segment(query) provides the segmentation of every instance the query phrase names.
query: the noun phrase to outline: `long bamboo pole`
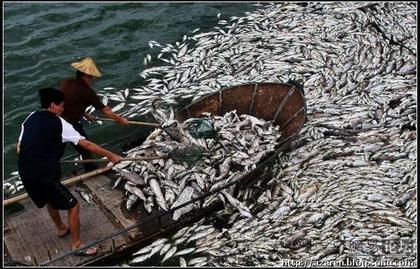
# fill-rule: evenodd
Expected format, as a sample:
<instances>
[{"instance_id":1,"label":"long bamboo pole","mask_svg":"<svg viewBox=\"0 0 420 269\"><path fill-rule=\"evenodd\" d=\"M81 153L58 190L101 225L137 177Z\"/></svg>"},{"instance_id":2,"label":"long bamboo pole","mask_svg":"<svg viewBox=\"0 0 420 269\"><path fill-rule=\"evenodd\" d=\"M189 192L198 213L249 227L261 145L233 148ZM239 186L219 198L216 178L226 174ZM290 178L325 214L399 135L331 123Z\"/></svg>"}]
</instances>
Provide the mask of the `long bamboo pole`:
<instances>
[{"instance_id":1,"label":"long bamboo pole","mask_svg":"<svg viewBox=\"0 0 420 269\"><path fill-rule=\"evenodd\" d=\"M112 169L113 165L109 165L111 166L108 166L91 171L84 174L67 179L61 183L66 186L71 185L80 181L88 178L108 171ZM23 200L27 198L28 194L27 193L23 193L23 194L17 196L3 201L3 205L6 206Z\"/></svg>"},{"instance_id":2,"label":"long bamboo pole","mask_svg":"<svg viewBox=\"0 0 420 269\"><path fill-rule=\"evenodd\" d=\"M129 124L132 124L145 126L150 127L159 128L162 126L158 125L160 124L147 122L133 121L128 121ZM106 121L115 122L115 120L107 118L102 118L98 117L95 119L102 121Z\"/></svg>"},{"instance_id":3,"label":"long bamboo pole","mask_svg":"<svg viewBox=\"0 0 420 269\"><path fill-rule=\"evenodd\" d=\"M172 139L178 142L180 142L178 137L174 135L171 131L169 131L167 127L163 128L160 124L154 123L143 122L135 121L128 121L129 124L134 124L138 125L151 127L158 128L162 128L162 130L166 132ZM112 119L96 117L96 120L107 121L113 122L116 123L116 121L112 120Z\"/></svg>"},{"instance_id":4,"label":"long bamboo pole","mask_svg":"<svg viewBox=\"0 0 420 269\"><path fill-rule=\"evenodd\" d=\"M59 161L62 163L89 163L106 162L110 162L109 159L86 159L82 160L65 160ZM140 157L132 157L122 158L121 161L126 161L145 160L149 160L162 159L167 158L164 156L144 156Z\"/></svg>"}]
</instances>

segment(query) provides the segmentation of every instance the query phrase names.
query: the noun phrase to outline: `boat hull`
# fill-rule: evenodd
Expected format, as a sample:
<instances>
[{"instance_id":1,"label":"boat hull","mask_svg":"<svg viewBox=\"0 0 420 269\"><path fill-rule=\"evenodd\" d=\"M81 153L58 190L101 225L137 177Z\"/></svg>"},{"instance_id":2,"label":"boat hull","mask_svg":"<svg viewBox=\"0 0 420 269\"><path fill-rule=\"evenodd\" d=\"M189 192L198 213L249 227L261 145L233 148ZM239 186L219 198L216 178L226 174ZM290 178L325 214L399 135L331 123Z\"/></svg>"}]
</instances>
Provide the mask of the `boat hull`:
<instances>
[{"instance_id":1,"label":"boat hull","mask_svg":"<svg viewBox=\"0 0 420 269\"><path fill-rule=\"evenodd\" d=\"M297 83L252 83L226 88L219 91L213 94L205 96L193 103L185 107L177 112L177 120L184 121L189 118L200 117L201 113L206 112L221 116L230 111L236 110L237 114L247 114L268 121L273 121L273 123L279 126L281 134L278 144L283 144L283 142L288 141L297 135L306 120L306 104L303 92L303 88Z\"/></svg>"}]
</instances>

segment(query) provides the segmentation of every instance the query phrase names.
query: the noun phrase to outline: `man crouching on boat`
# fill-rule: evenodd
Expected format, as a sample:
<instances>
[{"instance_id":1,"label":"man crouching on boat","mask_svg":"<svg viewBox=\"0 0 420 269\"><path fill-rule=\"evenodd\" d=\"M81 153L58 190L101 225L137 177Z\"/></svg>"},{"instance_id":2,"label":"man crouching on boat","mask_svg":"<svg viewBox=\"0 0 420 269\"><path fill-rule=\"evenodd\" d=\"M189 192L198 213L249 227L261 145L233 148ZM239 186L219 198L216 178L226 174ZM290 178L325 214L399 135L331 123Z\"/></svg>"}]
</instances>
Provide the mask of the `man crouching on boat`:
<instances>
[{"instance_id":1,"label":"man crouching on boat","mask_svg":"<svg viewBox=\"0 0 420 269\"><path fill-rule=\"evenodd\" d=\"M22 128L17 146L19 175L28 194L39 209L47 205L48 212L57 227L59 237L63 237L70 232L72 239L72 249L77 250L84 247L80 237L80 226L79 213L80 205L77 200L70 192L60 181L61 173L60 160L64 153L64 143L71 142L99 155L104 156L114 163L120 162L121 157L87 140L82 136L67 122L60 116L64 109L64 96L62 92L53 88L44 88L39 91L42 109L31 113L22 124ZM98 249L94 247L77 251L75 255L95 255ZM58 210L68 210L68 225L63 223Z\"/></svg>"}]
</instances>

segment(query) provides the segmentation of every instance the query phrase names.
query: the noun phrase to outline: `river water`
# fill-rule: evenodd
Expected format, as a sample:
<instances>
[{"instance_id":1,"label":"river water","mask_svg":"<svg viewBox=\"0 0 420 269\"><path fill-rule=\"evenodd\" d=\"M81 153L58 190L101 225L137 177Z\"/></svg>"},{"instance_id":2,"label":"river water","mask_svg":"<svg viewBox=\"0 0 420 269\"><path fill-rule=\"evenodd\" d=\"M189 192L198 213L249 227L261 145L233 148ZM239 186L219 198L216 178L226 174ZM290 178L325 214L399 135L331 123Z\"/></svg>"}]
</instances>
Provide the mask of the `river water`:
<instances>
[{"instance_id":1,"label":"river water","mask_svg":"<svg viewBox=\"0 0 420 269\"><path fill-rule=\"evenodd\" d=\"M144 79L138 75L144 69L159 64L153 60L145 67L142 60L149 54L155 59L159 50L150 48L148 44L152 39L163 45L181 42L184 35L209 31L216 26L219 20L228 20L233 16L243 16L245 12L255 10L255 6L251 3L198 2L192 3L171 3L167 2L145 3L112 2L94 3L69 2L63 3L28 3L4 3L4 64L3 107L4 147L3 154L5 179L9 178L11 173L17 170L15 146L21 129L21 124L29 113L39 108L38 89L45 87L58 87L60 80L76 74L70 63L87 56L93 57L102 72L102 77L94 81L93 88L98 92L107 87L112 87L117 90L134 87L144 84ZM89 125L85 128L92 141L114 151L121 151L120 143L127 143L142 130L137 126L124 127L111 123ZM65 157L74 154L72 147L67 147Z\"/></svg>"}]
</instances>

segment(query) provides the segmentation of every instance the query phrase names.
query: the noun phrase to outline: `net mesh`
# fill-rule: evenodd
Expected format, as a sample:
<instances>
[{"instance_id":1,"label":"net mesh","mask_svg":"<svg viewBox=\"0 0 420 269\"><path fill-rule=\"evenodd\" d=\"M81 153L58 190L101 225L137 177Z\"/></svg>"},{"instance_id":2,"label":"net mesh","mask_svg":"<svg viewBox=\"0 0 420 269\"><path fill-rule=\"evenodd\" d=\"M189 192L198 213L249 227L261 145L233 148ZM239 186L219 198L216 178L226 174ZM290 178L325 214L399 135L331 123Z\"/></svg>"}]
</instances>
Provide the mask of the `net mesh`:
<instances>
[{"instance_id":1,"label":"net mesh","mask_svg":"<svg viewBox=\"0 0 420 269\"><path fill-rule=\"evenodd\" d=\"M169 158L173 159L175 163L185 163L190 167L195 166L196 163L200 161L203 157L208 155L209 154L205 152L205 150L200 147L196 145L187 146L181 145L171 151L168 155Z\"/></svg>"},{"instance_id":2,"label":"net mesh","mask_svg":"<svg viewBox=\"0 0 420 269\"><path fill-rule=\"evenodd\" d=\"M217 132L214 127L214 125L212 121L208 118L197 118L189 121L186 124L187 129L190 134L195 138L213 138L216 136Z\"/></svg>"}]
</instances>

